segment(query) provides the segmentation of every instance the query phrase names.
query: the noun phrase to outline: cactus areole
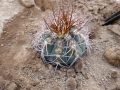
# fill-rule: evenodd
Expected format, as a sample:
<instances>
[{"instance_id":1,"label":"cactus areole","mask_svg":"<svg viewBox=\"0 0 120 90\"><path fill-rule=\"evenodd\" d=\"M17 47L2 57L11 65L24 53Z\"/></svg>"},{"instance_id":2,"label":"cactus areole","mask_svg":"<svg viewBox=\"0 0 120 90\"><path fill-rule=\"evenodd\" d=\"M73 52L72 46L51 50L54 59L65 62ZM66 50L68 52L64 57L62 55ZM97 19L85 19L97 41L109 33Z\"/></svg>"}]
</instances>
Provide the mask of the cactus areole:
<instances>
[{"instance_id":1,"label":"cactus areole","mask_svg":"<svg viewBox=\"0 0 120 90\"><path fill-rule=\"evenodd\" d=\"M90 49L89 46L89 34L88 29L83 27L87 27L86 24L88 21L89 20L85 20L81 21L81 18L78 18L73 15L73 8L72 8L68 10L61 8L57 12L52 9L52 13L49 19L44 19L44 23L42 28L40 32L36 33L39 35L35 37L34 44L34 48L39 52L41 57L44 62L50 64L62 67L69 67L73 66L75 62L81 58L86 51Z\"/></svg>"}]
</instances>

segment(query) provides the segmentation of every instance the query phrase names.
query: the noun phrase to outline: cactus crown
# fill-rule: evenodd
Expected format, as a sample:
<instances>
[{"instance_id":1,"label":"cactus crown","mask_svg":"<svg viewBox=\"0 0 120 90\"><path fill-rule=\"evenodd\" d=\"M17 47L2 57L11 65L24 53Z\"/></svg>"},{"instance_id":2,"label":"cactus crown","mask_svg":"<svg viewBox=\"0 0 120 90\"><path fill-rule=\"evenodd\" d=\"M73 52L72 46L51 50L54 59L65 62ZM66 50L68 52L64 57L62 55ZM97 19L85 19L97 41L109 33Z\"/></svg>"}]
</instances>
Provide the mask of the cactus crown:
<instances>
[{"instance_id":1,"label":"cactus crown","mask_svg":"<svg viewBox=\"0 0 120 90\"><path fill-rule=\"evenodd\" d=\"M58 18L54 17L54 22L52 22L49 24L45 21L47 20L44 20L46 24L46 25L49 29L50 30L58 35L60 38L63 37L70 32L71 28L74 26L74 22L75 21L71 20L72 16L72 12L70 16L67 12L66 12L63 10L61 10L59 16L56 17ZM54 10L53 13L54 15Z\"/></svg>"},{"instance_id":2,"label":"cactus crown","mask_svg":"<svg viewBox=\"0 0 120 90\"><path fill-rule=\"evenodd\" d=\"M56 15L55 9L54 11L52 4L51 7L52 5L52 12L53 20L48 23L46 19L44 19L45 24L47 28L48 29L52 32L57 34L59 38L64 38L66 34L67 35L68 35L70 31L73 27L76 27L79 31L81 28L80 27L82 23L80 22L80 18L79 20L73 19L73 14L74 10L73 6L71 4L72 7L69 9L68 7L67 11L63 5L61 7L60 6L58 11Z\"/></svg>"}]
</instances>

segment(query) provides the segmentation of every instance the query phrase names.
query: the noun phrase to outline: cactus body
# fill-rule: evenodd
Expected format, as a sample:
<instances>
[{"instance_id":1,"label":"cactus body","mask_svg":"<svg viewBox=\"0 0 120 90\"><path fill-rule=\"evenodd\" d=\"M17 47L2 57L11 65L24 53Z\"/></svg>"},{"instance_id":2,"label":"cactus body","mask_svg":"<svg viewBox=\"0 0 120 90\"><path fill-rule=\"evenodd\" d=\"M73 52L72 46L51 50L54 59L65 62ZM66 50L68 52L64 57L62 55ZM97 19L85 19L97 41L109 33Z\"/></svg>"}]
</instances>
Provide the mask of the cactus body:
<instances>
[{"instance_id":1,"label":"cactus body","mask_svg":"<svg viewBox=\"0 0 120 90\"><path fill-rule=\"evenodd\" d=\"M65 9L63 4L60 5L63 5L58 8L58 12L53 9L55 8L52 8L52 12L51 16L46 19L43 19L45 24L44 23L41 32L40 30L39 36L37 36L34 42L34 47L40 54L43 61L49 64L50 64L62 67L69 67L73 66L74 63L82 57L85 52L86 51L90 51L89 36L89 32L87 27L86 24L89 20L82 20L82 18L79 18L75 17L76 15L72 13L74 12L73 7ZM85 29L84 27L85 25Z\"/></svg>"},{"instance_id":2,"label":"cactus body","mask_svg":"<svg viewBox=\"0 0 120 90\"><path fill-rule=\"evenodd\" d=\"M77 35L76 36L73 32L74 30L73 28L70 34L70 37L66 39L67 38L52 37L52 35L50 34L43 34L40 40L39 39L39 43L42 44L38 46L41 48L42 52L40 50L40 54L41 52L43 56L42 57L46 59L46 62L56 64L56 63L65 66L72 66L74 63L76 61L83 55L87 48L86 47L85 41Z\"/></svg>"}]
</instances>

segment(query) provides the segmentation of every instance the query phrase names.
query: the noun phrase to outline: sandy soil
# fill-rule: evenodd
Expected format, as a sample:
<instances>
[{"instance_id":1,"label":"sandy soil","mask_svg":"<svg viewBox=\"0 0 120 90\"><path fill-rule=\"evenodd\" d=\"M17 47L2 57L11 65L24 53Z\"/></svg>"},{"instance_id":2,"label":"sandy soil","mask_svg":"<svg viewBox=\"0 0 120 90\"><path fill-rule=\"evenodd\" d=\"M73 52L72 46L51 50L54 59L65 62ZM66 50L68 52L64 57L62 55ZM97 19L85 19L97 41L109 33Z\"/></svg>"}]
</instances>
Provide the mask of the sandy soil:
<instances>
[{"instance_id":1,"label":"sandy soil","mask_svg":"<svg viewBox=\"0 0 120 90\"><path fill-rule=\"evenodd\" d=\"M120 9L120 4L113 1L98 0L90 0L86 2L81 0L77 0L75 6L77 15L83 14L87 17L92 15L92 19L90 23L90 30L95 33L95 37L94 37L89 41L91 41L92 49L93 47L91 54L85 57L84 56L82 72L76 73L74 69L62 69L58 70L55 77L53 78L51 73L53 69L54 68L50 65L46 65L40 60L39 56L33 49L31 45L32 43L33 37L36 32L41 29L41 25L42 25L41 21L43 16L47 16L47 12L50 10L46 10L45 12L41 12L37 10L37 9L33 7L28 9L24 9L23 12L22 12L12 18L15 18L11 21L5 24L0 40L0 77L2 78L0 82L0 88L5 87L5 90L120 90L120 69L119 67L115 67L109 64L105 59L103 55L107 47L115 45L120 45L120 36L110 31L110 27L112 27L112 29L116 29L114 25L106 26L102 26L103 20L110 15ZM117 24L120 28L120 20L115 23L116 26ZM72 81L69 87L68 83L69 79ZM114 71L116 72L116 76L112 76ZM67 89L70 87L74 87L74 89ZM67 72L71 72L70 74Z\"/></svg>"},{"instance_id":2,"label":"sandy soil","mask_svg":"<svg viewBox=\"0 0 120 90\"><path fill-rule=\"evenodd\" d=\"M0 0L0 14L1 12L0 17L0 35L4 26L4 23L8 22L6 21L8 20L15 15L22 11L24 7L21 6L17 1L18 0ZM16 9L16 7L17 7L17 8Z\"/></svg>"}]
</instances>

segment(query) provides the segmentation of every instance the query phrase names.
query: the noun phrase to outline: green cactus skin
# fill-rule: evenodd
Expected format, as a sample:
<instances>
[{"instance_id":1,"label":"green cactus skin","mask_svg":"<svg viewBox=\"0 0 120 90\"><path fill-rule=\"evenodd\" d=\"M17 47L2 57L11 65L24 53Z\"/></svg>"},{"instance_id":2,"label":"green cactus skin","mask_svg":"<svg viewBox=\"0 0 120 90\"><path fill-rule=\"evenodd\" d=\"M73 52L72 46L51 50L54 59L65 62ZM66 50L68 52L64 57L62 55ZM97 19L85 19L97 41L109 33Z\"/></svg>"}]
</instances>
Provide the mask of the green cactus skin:
<instances>
[{"instance_id":1,"label":"green cactus skin","mask_svg":"<svg viewBox=\"0 0 120 90\"><path fill-rule=\"evenodd\" d=\"M78 60L80 56L81 58L82 56L86 50L86 45L84 41L84 40L81 39L78 35L74 35L73 30L74 32L74 28L73 27L70 33L70 37L71 36L69 39L69 40L64 39L66 38L54 38L49 34L43 34L42 37L43 39L39 42L43 44L43 47L42 45L39 47L43 48L43 53L44 57L46 60L46 61L50 62L59 63L60 65L67 66L71 66L71 64L74 64L75 60ZM50 39L51 41L51 43L49 43L46 41ZM55 40L55 42L52 42L53 41ZM72 41L73 43L73 44L71 43Z\"/></svg>"}]
</instances>

